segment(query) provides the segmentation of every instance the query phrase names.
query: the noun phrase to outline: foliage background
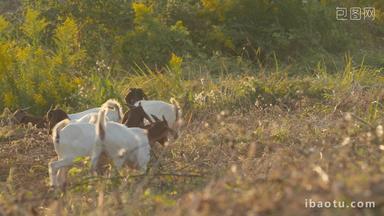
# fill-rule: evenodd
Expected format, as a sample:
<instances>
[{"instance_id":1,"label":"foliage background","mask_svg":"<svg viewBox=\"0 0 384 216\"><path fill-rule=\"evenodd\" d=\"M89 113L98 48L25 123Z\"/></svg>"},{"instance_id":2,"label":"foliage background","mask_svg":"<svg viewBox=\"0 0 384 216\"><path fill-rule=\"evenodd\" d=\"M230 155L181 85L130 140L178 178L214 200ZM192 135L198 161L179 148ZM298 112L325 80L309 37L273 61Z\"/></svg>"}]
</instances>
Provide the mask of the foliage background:
<instances>
[{"instance_id":1,"label":"foliage background","mask_svg":"<svg viewBox=\"0 0 384 216\"><path fill-rule=\"evenodd\" d=\"M234 74L246 72L256 74L268 67L276 66L277 61L280 65L292 67L288 72L291 75L313 74L312 67L322 60L331 72L341 68L345 52L350 54L358 63L364 58L369 65L381 67L384 63L380 50L380 46L384 32L382 11L383 5L381 1L338 1L324 0L320 1L218 0L196 0L180 1L166 0L154 1L150 0L142 1L120 0L98 1L88 0L79 1L71 0L62 1L40 0L34 1L24 0L22 1L5 1L1 3L2 13L0 20L0 110L7 107L12 109L31 106L33 113L42 114L52 105L59 105L72 109L80 109L99 104L108 97L118 97L125 92L128 85L119 81L132 79L132 75L164 74L184 80L195 78L204 74L217 78L225 71ZM344 22L335 20L335 6L364 6L374 6L376 10L376 19L372 22L366 21ZM191 92L174 90L167 95L156 95L160 97L191 98ZM169 83L170 87L178 83Z\"/></svg>"}]
</instances>

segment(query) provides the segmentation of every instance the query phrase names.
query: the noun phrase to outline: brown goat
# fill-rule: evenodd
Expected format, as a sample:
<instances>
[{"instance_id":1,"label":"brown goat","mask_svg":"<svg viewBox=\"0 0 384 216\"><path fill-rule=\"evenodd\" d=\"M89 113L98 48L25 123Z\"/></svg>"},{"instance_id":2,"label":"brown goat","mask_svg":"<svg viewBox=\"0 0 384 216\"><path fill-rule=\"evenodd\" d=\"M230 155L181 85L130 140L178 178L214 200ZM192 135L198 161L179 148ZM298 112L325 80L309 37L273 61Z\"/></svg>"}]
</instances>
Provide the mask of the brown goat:
<instances>
[{"instance_id":1,"label":"brown goat","mask_svg":"<svg viewBox=\"0 0 384 216\"><path fill-rule=\"evenodd\" d=\"M51 109L47 112L46 117L48 125L49 133L50 134L51 134L53 127L58 123L65 119L69 119L69 118L66 112L61 109L57 108L53 110Z\"/></svg>"},{"instance_id":2,"label":"brown goat","mask_svg":"<svg viewBox=\"0 0 384 216\"><path fill-rule=\"evenodd\" d=\"M136 106L131 107L131 109L125 113L122 122L122 124L126 125L128 127L138 127L143 128L144 126L144 119L147 119L150 123L154 123L144 110L140 102L139 105L135 107Z\"/></svg>"},{"instance_id":3,"label":"brown goat","mask_svg":"<svg viewBox=\"0 0 384 216\"><path fill-rule=\"evenodd\" d=\"M13 118L17 124L26 124L30 123L38 128L44 128L46 124L45 118L41 117L34 116L26 112L25 110L21 109L17 109L13 114Z\"/></svg>"}]
</instances>

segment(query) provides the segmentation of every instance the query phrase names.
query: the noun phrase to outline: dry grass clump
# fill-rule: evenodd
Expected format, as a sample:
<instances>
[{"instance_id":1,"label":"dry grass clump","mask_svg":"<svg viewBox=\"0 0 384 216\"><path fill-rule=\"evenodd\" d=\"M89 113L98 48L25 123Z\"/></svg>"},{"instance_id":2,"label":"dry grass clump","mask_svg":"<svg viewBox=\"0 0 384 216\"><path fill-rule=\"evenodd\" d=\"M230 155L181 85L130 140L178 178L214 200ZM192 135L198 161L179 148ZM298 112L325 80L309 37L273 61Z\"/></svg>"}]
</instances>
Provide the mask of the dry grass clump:
<instances>
[{"instance_id":1,"label":"dry grass clump","mask_svg":"<svg viewBox=\"0 0 384 216\"><path fill-rule=\"evenodd\" d=\"M381 165L382 159L382 153L379 149L382 142L377 143L378 137L374 134L375 138L368 140L367 134L369 130L354 120L345 121L340 115L322 116L323 121L319 120L318 113L312 113L308 116L300 116L301 113L282 114L270 110L257 119L269 119L271 123L263 127L262 132L263 136L259 136L256 142L256 154L245 154L240 150L244 147L237 141L231 152L236 156L232 157L219 153L219 155L228 160L223 167L214 158L209 169L222 169L220 179L212 179L202 190L188 193L179 200L178 205L166 212L165 214L176 211L181 215L185 214L208 215L216 214L233 215L278 214L284 212L291 212L296 215L306 215L317 212L326 215L332 215L338 212L346 215L354 213L362 214L366 213L372 214L384 211L381 207L384 203L381 197L382 189L381 185L384 181ZM329 201L338 200L347 202L352 200L371 201L376 201L376 209L313 209L305 208L305 199ZM248 131L258 125L250 121L256 114L251 114L237 124L245 126ZM287 136L284 140L274 139L274 135L279 128L279 124L283 127L290 126L287 130ZM252 138L243 140L247 143L248 153L253 151ZM276 116L281 116L277 120ZM257 147L261 145L265 148Z\"/></svg>"}]
</instances>

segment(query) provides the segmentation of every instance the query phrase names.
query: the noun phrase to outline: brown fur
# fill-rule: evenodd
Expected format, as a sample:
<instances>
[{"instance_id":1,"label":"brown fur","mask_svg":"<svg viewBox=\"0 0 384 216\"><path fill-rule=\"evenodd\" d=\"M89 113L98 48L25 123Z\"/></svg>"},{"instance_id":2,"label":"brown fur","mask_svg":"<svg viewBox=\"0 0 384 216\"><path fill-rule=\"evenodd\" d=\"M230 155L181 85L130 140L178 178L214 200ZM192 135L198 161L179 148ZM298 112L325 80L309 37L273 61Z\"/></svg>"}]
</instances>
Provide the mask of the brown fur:
<instances>
[{"instance_id":1,"label":"brown fur","mask_svg":"<svg viewBox=\"0 0 384 216\"><path fill-rule=\"evenodd\" d=\"M155 123L146 126L143 128L148 130L148 139L150 144L152 145L156 142L158 142L162 145L164 146L164 144L168 139L168 133L171 129L169 127L167 122L164 117L162 121L157 118L157 117L153 115L151 116L155 119Z\"/></svg>"},{"instance_id":2,"label":"brown fur","mask_svg":"<svg viewBox=\"0 0 384 216\"><path fill-rule=\"evenodd\" d=\"M147 115L141 105L140 103L139 106L131 108L130 110L125 113L123 118L122 123L128 127L138 127L143 128L144 126L144 119L146 119L150 122L152 123L152 122L151 118Z\"/></svg>"},{"instance_id":3,"label":"brown fur","mask_svg":"<svg viewBox=\"0 0 384 216\"><path fill-rule=\"evenodd\" d=\"M69 119L69 118L66 112L61 109L56 109L52 110L49 110L46 115L47 123L48 121L49 134L51 134L53 128L56 124L65 119Z\"/></svg>"},{"instance_id":4,"label":"brown fur","mask_svg":"<svg viewBox=\"0 0 384 216\"><path fill-rule=\"evenodd\" d=\"M14 112L13 117L16 122L20 124L26 124L30 123L38 128L44 128L46 124L46 122L44 118L35 116L32 115L23 110L19 109Z\"/></svg>"},{"instance_id":5,"label":"brown fur","mask_svg":"<svg viewBox=\"0 0 384 216\"><path fill-rule=\"evenodd\" d=\"M125 98L126 104L130 107L134 105L137 101L142 100L147 100L147 97L143 90L140 88L130 88L130 90L126 96Z\"/></svg>"}]
</instances>

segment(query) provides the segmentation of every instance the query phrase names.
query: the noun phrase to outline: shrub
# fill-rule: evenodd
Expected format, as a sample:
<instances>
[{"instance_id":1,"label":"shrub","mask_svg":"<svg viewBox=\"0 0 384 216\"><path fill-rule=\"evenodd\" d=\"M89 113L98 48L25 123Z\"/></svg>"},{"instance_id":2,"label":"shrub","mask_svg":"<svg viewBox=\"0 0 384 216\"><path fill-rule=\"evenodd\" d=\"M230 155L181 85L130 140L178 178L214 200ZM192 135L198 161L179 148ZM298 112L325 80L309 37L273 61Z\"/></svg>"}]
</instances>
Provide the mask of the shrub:
<instances>
[{"instance_id":1,"label":"shrub","mask_svg":"<svg viewBox=\"0 0 384 216\"><path fill-rule=\"evenodd\" d=\"M335 13L333 5L329 6L315 1L308 1L308 3L304 3L300 0L288 1L242 0L238 1L230 0L203 0L202 3L204 10L205 17L211 22L208 37L205 43L211 45L211 50L219 50L232 55L234 54L243 56L253 60L263 60L268 56L276 54L281 59L287 60L291 56L303 55L307 50L316 49L326 49L333 52L341 52L347 49L350 42L343 29L345 29L345 24L341 22L337 23L334 14Z\"/></svg>"},{"instance_id":2,"label":"shrub","mask_svg":"<svg viewBox=\"0 0 384 216\"><path fill-rule=\"evenodd\" d=\"M152 8L141 3L134 3L132 6L135 13L134 23L135 25L134 30L128 32L124 37L122 41L122 55L120 63L126 67L131 67L137 65L140 67L148 66L150 68L161 68L165 66L171 56L172 52L180 56L188 54L192 48L192 43L188 38L189 32L182 22L178 21L173 25L169 27L161 22L159 18L153 12Z\"/></svg>"},{"instance_id":3,"label":"shrub","mask_svg":"<svg viewBox=\"0 0 384 216\"><path fill-rule=\"evenodd\" d=\"M25 13L23 24L13 32L1 31L5 36L0 43L0 79L1 90L0 95L1 102L0 109L7 107L13 108L20 107L32 106L32 111L38 113L43 113L48 109L51 104L69 104L74 105L78 99L70 97L77 92L77 86L82 82L81 78L77 76L76 70L85 54L84 50L80 48L77 36L78 34L78 29L74 20L68 18L62 23L57 26L54 32L53 39L55 43L55 48L50 49L45 46L42 40L42 36L48 23L36 10L28 9ZM17 43L10 38L16 37Z\"/></svg>"},{"instance_id":4,"label":"shrub","mask_svg":"<svg viewBox=\"0 0 384 216\"><path fill-rule=\"evenodd\" d=\"M84 0L80 1L74 0L59 1L43 0L36 1L26 0L24 2L25 7L31 7L41 11L43 16L53 24L49 27L53 27L58 23L62 22L62 19L66 17L71 17L78 25L80 27L79 38L83 48L87 51L88 55L86 60L89 65L93 65L97 58L110 59L116 58L117 53L110 50L115 50L116 42L117 38L123 34L129 29L133 29L133 18L131 6L131 0L110 0L106 1L102 0Z\"/></svg>"}]
</instances>

